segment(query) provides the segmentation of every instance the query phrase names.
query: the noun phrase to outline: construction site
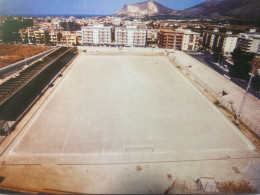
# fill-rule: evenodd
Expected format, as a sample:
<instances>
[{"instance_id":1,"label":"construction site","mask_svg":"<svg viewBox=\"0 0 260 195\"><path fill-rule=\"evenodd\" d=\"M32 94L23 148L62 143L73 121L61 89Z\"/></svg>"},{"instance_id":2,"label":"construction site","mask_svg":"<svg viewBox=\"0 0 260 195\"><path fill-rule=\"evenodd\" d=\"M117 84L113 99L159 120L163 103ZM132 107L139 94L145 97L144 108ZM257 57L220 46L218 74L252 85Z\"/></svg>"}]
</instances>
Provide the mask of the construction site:
<instances>
[{"instance_id":1,"label":"construction site","mask_svg":"<svg viewBox=\"0 0 260 195\"><path fill-rule=\"evenodd\" d=\"M13 75L0 85L0 127L2 139L0 143L0 190L13 192L64 194L121 194L158 193L162 194L189 193L193 194L256 193L260 191L260 140L260 117L259 113L260 101L249 94L239 120L235 120L233 115L238 109L243 96L243 89L237 89L228 79L215 77L213 72L183 52L163 49L143 48L73 47L61 47L55 49Z\"/></svg>"}]
</instances>

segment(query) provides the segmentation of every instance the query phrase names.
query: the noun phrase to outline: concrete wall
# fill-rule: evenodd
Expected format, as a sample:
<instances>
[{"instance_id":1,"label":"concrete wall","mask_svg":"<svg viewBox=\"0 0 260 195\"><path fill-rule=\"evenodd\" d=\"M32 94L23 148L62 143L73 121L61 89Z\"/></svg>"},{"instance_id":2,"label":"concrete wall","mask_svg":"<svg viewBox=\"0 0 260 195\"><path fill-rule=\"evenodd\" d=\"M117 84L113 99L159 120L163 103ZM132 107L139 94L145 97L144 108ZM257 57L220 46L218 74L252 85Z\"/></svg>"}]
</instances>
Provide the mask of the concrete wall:
<instances>
[{"instance_id":1,"label":"concrete wall","mask_svg":"<svg viewBox=\"0 0 260 195\"><path fill-rule=\"evenodd\" d=\"M54 50L56 48L53 48L49 50L36 55L21 61L17 62L5 67L0 69L0 78L5 78L13 74L19 70L20 69L27 64L27 65L37 60Z\"/></svg>"}]
</instances>

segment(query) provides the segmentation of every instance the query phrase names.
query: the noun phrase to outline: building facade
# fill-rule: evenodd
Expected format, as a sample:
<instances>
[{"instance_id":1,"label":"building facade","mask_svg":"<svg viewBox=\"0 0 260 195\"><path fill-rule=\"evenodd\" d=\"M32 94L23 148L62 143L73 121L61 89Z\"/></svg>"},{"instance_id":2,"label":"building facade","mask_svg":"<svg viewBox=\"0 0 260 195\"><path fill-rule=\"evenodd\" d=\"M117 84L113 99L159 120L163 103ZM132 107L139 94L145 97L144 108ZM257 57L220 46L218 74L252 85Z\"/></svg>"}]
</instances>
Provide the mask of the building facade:
<instances>
[{"instance_id":1,"label":"building facade","mask_svg":"<svg viewBox=\"0 0 260 195\"><path fill-rule=\"evenodd\" d=\"M146 45L147 30L146 26L142 25L129 25L125 27L116 27L115 30L115 44L118 45L126 46L145 47Z\"/></svg>"},{"instance_id":2,"label":"building facade","mask_svg":"<svg viewBox=\"0 0 260 195\"><path fill-rule=\"evenodd\" d=\"M175 30L171 29L160 29L158 33L158 47L162 48L171 49L181 50L188 51L194 51L198 49L199 44L200 34L192 31L188 29L179 29Z\"/></svg>"},{"instance_id":3,"label":"building facade","mask_svg":"<svg viewBox=\"0 0 260 195\"><path fill-rule=\"evenodd\" d=\"M221 33L216 29L213 31L203 31L203 37L202 46L206 48L212 49L212 50L216 48L221 48L224 56L231 56L231 55L233 51L236 47L238 38L237 35L233 35L232 32Z\"/></svg>"},{"instance_id":4,"label":"building facade","mask_svg":"<svg viewBox=\"0 0 260 195\"><path fill-rule=\"evenodd\" d=\"M241 49L241 50L245 52L252 53L256 54L256 58L260 58L260 34L255 32L256 31L251 31L248 33L240 33L238 36L237 47Z\"/></svg>"},{"instance_id":5,"label":"building facade","mask_svg":"<svg viewBox=\"0 0 260 195\"><path fill-rule=\"evenodd\" d=\"M182 50L187 51L196 51L198 49L199 45L200 33L193 32L190 30L183 30L184 33L182 45Z\"/></svg>"},{"instance_id":6,"label":"building facade","mask_svg":"<svg viewBox=\"0 0 260 195\"><path fill-rule=\"evenodd\" d=\"M92 45L90 44L99 45L108 45L112 43L112 28L114 28L109 26L105 26L102 24L95 24L97 25L83 27L81 30L82 32L82 44L85 45Z\"/></svg>"},{"instance_id":7,"label":"building facade","mask_svg":"<svg viewBox=\"0 0 260 195\"><path fill-rule=\"evenodd\" d=\"M178 31L167 29L160 29L158 32L158 47L161 48L171 49L182 50L182 46L183 42L184 32L182 31Z\"/></svg>"}]
</instances>

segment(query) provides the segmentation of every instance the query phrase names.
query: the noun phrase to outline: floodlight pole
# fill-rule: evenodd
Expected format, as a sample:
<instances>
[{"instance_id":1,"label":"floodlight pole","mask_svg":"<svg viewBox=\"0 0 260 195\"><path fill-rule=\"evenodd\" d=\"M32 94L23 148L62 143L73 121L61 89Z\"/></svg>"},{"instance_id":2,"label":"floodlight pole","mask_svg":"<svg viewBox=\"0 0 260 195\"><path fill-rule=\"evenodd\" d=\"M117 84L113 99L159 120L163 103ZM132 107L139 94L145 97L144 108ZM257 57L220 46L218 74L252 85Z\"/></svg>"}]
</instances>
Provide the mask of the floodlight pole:
<instances>
[{"instance_id":1,"label":"floodlight pole","mask_svg":"<svg viewBox=\"0 0 260 195\"><path fill-rule=\"evenodd\" d=\"M245 101L246 96L247 94L252 81L253 76L254 78L255 67L256 69L256 65L254 62L254 68L252 72L253 73L250 73L251 76L246 90L243 98L238 112L237 115L236 122L240 117L241 111L244 103Z\"/></svg>"}]
</instances>

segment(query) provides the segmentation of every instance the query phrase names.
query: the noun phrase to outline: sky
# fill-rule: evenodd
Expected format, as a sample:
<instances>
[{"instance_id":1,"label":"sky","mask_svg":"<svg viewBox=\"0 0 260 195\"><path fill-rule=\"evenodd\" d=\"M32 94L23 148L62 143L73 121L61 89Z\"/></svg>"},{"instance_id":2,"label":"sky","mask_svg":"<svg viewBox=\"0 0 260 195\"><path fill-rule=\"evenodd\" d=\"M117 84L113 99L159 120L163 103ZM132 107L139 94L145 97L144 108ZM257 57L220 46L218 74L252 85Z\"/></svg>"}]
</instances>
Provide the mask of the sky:
<instances>
[{"instance_id":1,"label":"sky","mask_svg":"<svg viewBox=\"0 0 260 195\"><path fill-rule=\"evenodd\" d=\"M124 4L128 4L139 3L146 1L147 0L0 0L0 15L38 14L42 14L66 15L110 15L115 13L119 11ZM167 7L171 8L175 10L182 10L196 5L205 1L206 0L155 0L159 3Z\"/></svg>"}]
</instances>

